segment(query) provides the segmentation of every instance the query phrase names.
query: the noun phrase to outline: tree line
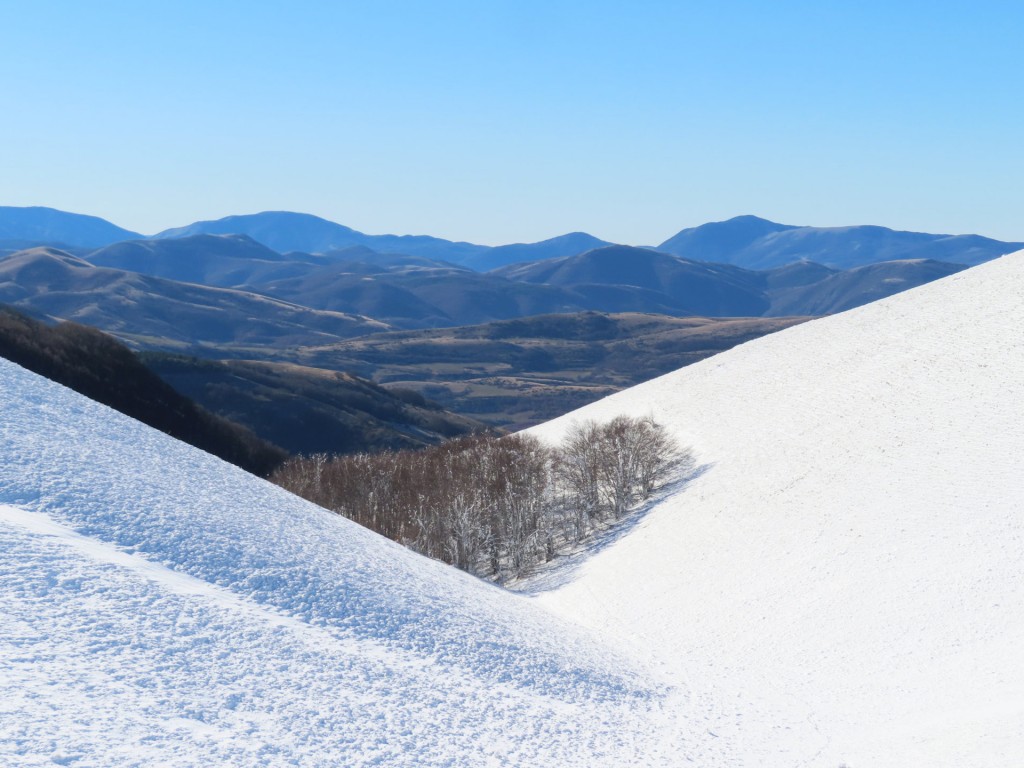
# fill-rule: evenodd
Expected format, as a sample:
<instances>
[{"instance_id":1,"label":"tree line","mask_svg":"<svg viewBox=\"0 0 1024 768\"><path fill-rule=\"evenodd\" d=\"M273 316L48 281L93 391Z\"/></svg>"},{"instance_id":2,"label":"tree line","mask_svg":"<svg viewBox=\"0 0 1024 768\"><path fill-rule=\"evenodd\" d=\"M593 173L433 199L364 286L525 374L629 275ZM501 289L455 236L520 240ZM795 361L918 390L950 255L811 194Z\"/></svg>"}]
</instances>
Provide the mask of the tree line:
<instances>
[{"instance_id":1,"label":"tree line","mask_svg":"<svg viewBox=\"0 0 1024 768\"><path fill-rule=\"evenodd\" d=\"M689 457L654 419L620 416L604 424L588 421L573 425L559 445L551 447L529 434L515 434L499 438L487 435L465 437L423 450L337 456L317 455L289 459L270 479L292 492L424 554L477 575L501 581L523 576L537 565L586 540L589 536L626 516L688 462Z\"/></svg>"}]
</instances>

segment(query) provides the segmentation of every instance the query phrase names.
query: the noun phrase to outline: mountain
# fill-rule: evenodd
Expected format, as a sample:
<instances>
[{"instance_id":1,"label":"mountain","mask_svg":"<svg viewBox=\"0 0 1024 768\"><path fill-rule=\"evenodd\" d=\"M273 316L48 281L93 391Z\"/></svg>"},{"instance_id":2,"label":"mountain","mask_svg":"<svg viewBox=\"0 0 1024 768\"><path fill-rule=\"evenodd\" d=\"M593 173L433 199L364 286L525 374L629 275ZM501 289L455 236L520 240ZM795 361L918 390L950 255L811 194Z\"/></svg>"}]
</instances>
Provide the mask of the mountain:
<instances>
[{"instance_id":1,"label":"mountain","mask_svg":"<svg viewBox=\"0 0 1024 768\"><path fill-rule=\"evenodd\" d=\"M703 701L675 708L689 696L660 687L645 666L525 599L418 555L246 473L10 363L0 359L0 602L3 606L0 763L4 765L243 766L569 766L673 765L684 755L702 760L722 750L704 732L709 720L730 706Z\"/></svg>"},{"instance_id":2,"label":"mountain","mask_svg":"<svg viewBox=\"0 0 1024 768\"><path fill-rule=\"evenodd\" d=\"M724 265L695 262L648 249L623 246L608 246L573 256L498 269L491 273L513 280L571 288L577 292L585 292L595 300L621 301L622 292L640 290L642 301L662 303L671 314L726 316L759 316L769 308L758 276L747 271ZM587 308L615 310L653 311L642 306L620 307L591 306Z\"/></svg>"},{"instance_id":3,"label":"mountain","mask_svg":"<svg viewBox=\"0 0 1024 768\"><path fill-rule=\"evenodd\" d=\"M1024 243L1006 243L974 235L945 235L897 231L877 226L855 226L830 228L782 225L751 216L742 216L683 230L660 245L659 250L690 259L716 261L751 269L766 270L798 261L812 261L841 270L883 261L928 259L967 265L976 265L1024 247Z\"/></svg>"},{"instance_id":4,"label":"mountain","mask_svg":"<svg viewBox=\"0 0 1024 768\"><path fill-rule=\"evenodd\" d=\"M576 254L608 243L585 233L576 232L531 244L515 244L493 247L426 236L400 235L369 235L313 215L289 212L264 212L256 214L230 216L218 220L197 222L187 226L167 230L156 235L154 239L174 239L202 234L226 235L243 234L270 248L283 253L293 251L320 253L361 245L378 253L391 253L411 255L463 265L478 271L485 271L508 264Z\"/></svg>"},{"instance_id":5,"label":"mountain","mask_svg":"<svg viewBox=\"0 0 1024 768\"><path fill-rule=\"evenodd\" d=\"M364 246L353 246L316 255L294 252L282 256L244 235L194 235L178 239L121 242L95 251L85 257L90 263L181 281L253 291L318 309L362 314L403 329L475 324L555 311L651 312L678 315L821 315L847 309L954 272L963 267L927 260L888 262L842 271L811 262L797 262L762 273L686 260L649 250L610 245L575 256L516 264L482 275L468 268L421 257L376 252ZM542 287L510 286L509 279Z\"/></svg>"},{"instance_id":6,"label":"mountain","mask_svg":"<svg viewBox=\"0 0 1024 768\"><path fill-rule=\"evenodd\" d=\"M215 221L200 221L184 227L170 229L155 235L156 239L177 238L200 234L243 234L270 248L280 252L296 251L318 253L346 247L362 245L380 252L394 252L454 262L488 251L488 247L462 242L454 242L427 236L367 235L342 225L308 214L276 211L245 215L229 216Z\"/></svg>"},{"instance_id":7,"label":"mountain","mask_svg":"<svg viewBox=\"0 0 1024 768\"><path fill-rule=\"evenodd\" d=\"M575 232L531 244L512 244L493 247L481 254L463 259L462 264L478 271L484 272L500 267L523 262L529 262L574 255L611 244L586 233Z\"/></svg>"},{"instance_id":8,"label":"mountain","mask_svg":"<svg viewBox=\"0 0 1024 768\"><path fill-rule=\"evenodd\" d=\"M439 263L417 264L397 260L391 264L358 262L342 262L296 277L249 284L252 290L320 309L342 308L372 317L397 327L411 328L442 327L478 323L556 311L577 311L588 308L591 302L586 297L558 287L513 281L494 274L481 274L467 268Z\"/></svg>"},{"instance_id":9,"label":"mountain","mask_svg":"<svg viewBox=\"0 0 1024 768\"><path fill-rule=\"evenodd\" d=\"M1019 467L1024 444L1024 349L1017 319L1024 316L1024 251L868 305L772 334L606 399L536 429L545 439L556 440L578 419L608 419L618 414L651 415L696 452L698 475L672 491L628 532L529 586L541 605L662 666L667 683L735 704L734 718L707 727L734 751L729 760L697 760L698 765L1003 766L1024 761L1024 656L1024 605L1021 590L1024 490Z\"/></svg>"},{"instance_id":10,"label":"mountain","mask_svg":"<svg viewBox=\"0 0 1024 768\"><path fill-rule=\"evenodd\" d=\"M118 241L141 238L139 234L119 227L101 218L86 215L70 213L46 207L22 207L0 206L0 241L19 241L22 247L27 244L46 244L97 248Z\"/></svg>"},{"instance_id":11,"label":"mountain","mask_svg":"<svg viewBox=\"0 0 1024 768\"><path fill-rule=\"evenodd\" d=\"M181 394L145 367L129 349L101 331L74 323L64 323L51 327L4 307L0 307L0 356L198 448L206 451L257 475L267 476L287 458L281 449L260 439L237 423L215 416Z\"/></svg>"},{"instance_id":12,"label":"mountain","mask_svg":"<svg viewBox=\"0 0 1024 768\"><path fill-rule=\"evenodd\" d=\"M0 302L60 319L69 319L96 327L144 346L169 349L200 349L213 345L239 353L252 348L324 343L367 332L386 330L386 325L367 318L334 312L318 311L247 292L208 287L96 266L56 249L35 248L0 259Z\"/></svg>"},{"instance_id":13,"label":"mountain","mask_svg":"<svg viewBox=\"0 0 1024 768\"><path fill-rule=\"evenodd\" d=\"M713 222L681 231L658 246L658 250L697 260L735 264L749 268L765 268L760 265L742 263L735 258L735 254L743 252L762 240L776 234L799 228L772 222L755 216L743 215L721 222ZM807 257L811 261L818 260Z\"/></svg>"},{"instance_id":14,"label":"mountain","mask_svg":"<svg viewBox=\"0 0 1024 768\"><path fill-rule=\"evenodd\" d=\"M373 452L419 448L487 429L483 423L444 410L409 389L390 390L351 374L282 363L230 360L215 361L152 353L143 355L144 364L159 377L212 412L244 426L293 454Z\"/></svg>"},{"instance_id":15,"label":"mountain","mask_svg":"<svg viewBox=\"0 0 1024 768\"><path fill-rule=\"evenodd\" d=\"M423 257L378 253L364 246L352 246L314 255L296 251L283 255L267 248L245 235L192 235L176 239L122 242L93 252L85 257L90 263L174 280L255 292L294 302L317 309L362 314L384 322L408 326L447 324L453 322L440 309L424 302L404 289L376 277L389 274L396 280L403 271L434 270L441 280L448 274L473 274L471 270Z\"/></svg>"},{"instance_id":16,"label":"mountain","mask_svg":"<svg viewBox=\"0 0 1024 768\"><path fill-rule=\"evenodd\" d=\"M830 314L844 311L910 289L964 270L966 266L928 260L912 260L876 263L834 273L814 282L770 289L771 307L767 316L786 316L799 312L814 315ZM794 272L785 266L786 274L773 281L778 287L795 277ZM768 273L771 282L772 273Z\"/></svg>"},{"instance_id":17,"label":"mountain","mask_svg":"<svg viewBox=\"0 0 1024 768\"><path fill-rule=\"evenodd\" d=\"M409 390L388 390L368 380L348 374L280 363L229 360L214 361L147 352L140 357L111 337L93 328L68 321L51 327L0 305L0 355L166 433L263 477L268 475L286 459L288 454L371 452L419 448L486 429L485 424L449 412Z\"/></svg>"},{"instance_id":18,"label":"mountain","mask_svg":"<svg viewBox=\"0 0 1024 768\"><path fill-rule=\"evenodd\" d=\"M217 287L239 287L255 280L279 279L305 273L320 265L327 263L326 259L303 254L290 254L287 258L244 235L196 235L172 240L138 240L115 243L87 254L84 259L97 266L129 271L181 282L197 283Z\"/></svg>"},{"instance_id":19,"label":"mountain","mask_svg":"<svg viewBox=\"0 0 1024 768\"><path fill-rule=\"evenodd\" d=\"M765 288L770 292L775 292L790 288L808 286L820 282L833 275L840 273L841 271L813 262L799 261L769 270L764 271Z\"/></svg>"}]
</instances>

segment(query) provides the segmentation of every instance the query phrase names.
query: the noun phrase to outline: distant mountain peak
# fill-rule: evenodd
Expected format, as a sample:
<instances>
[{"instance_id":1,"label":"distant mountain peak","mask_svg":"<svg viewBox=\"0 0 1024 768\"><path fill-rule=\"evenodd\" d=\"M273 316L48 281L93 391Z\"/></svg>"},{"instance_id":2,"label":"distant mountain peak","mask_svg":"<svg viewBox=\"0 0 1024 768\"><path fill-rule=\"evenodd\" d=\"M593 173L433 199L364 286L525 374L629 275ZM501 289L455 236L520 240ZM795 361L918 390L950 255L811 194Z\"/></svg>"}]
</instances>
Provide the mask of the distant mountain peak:
<instances>
[{"instance_id":1,"label":"distant mountain peak","mask_svg":"<svg viewBox=\"0 0 1024 768\"><path fill-rule=\"evenodd\" d=\"M11 206L0 206L0 240L12 240L86 247L99 247L124 240L141 238L141 234L124 229L96 216L66 212L52 208L40 206L19 207Z\"/></svg>"},{"instance_id":2,"label":"distant mountain peak","mask_svg":"<svg viewBox=\"0 0 1024 768\"><path fill-rule=\"evenodd\" d=\"M912 259L933 259L950 263L977 264L1020 248L1021 244L1003 243L974 235L956 236L900 231L877 225L822 227L784 225L754 216L745 215L682 230L660 245L659 249L683 257L705 261L715 261L758 270L771 269L795 262L812 261L834 268L846 269L872 263Z\"/></svg>"}]
</instances>

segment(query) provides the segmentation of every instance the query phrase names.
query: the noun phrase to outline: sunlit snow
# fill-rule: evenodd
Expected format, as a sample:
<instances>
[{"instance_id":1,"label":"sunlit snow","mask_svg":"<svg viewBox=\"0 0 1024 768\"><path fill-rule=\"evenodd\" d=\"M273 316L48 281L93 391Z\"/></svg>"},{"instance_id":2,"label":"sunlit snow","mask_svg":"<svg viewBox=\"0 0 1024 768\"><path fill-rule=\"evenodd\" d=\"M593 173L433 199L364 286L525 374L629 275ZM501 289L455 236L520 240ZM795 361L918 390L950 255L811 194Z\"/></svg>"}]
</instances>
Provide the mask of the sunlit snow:
<instances>
[{"instance_id":1,"label":"sunlit snow","mask_svg":"<svg viewBox=\"0 0 1024 768\"><path fill-rule=\"evenodd\" d=\"M630 534L573 570L573 579L538 598L542 604L663 665L666 680L683 682L720 701L749 702L765 708L760 716L743 715L726 734L751 765L892 766L1003 766L1024 764L1024 387L1024 251L889 299L775 334L618 394L535 430L554 439L576 418L606 419L619 413L652 414L696 452L703 473L645 517ZM796 717L812 725L818 737L769 731L769 725ZM777 749L797 750L802 759L780 758Z\"/></svg>"},{"instance_id":2,"label":"sunlit snow","mask_svg":"<svg viewBox=\"0 0 1024 768\"><path fill-rule=\"evenodd\" d=\"M1024 331L1024 252L856 310L779 332L603 401L536 430L553 439L575 418L652 414L696 453L699 472L590 557L532 585L533 596L510 594L405 549L0 359L0 766L696 765L701 766L1003 766L1024 763Z\"/></svg>"}]
</instances>

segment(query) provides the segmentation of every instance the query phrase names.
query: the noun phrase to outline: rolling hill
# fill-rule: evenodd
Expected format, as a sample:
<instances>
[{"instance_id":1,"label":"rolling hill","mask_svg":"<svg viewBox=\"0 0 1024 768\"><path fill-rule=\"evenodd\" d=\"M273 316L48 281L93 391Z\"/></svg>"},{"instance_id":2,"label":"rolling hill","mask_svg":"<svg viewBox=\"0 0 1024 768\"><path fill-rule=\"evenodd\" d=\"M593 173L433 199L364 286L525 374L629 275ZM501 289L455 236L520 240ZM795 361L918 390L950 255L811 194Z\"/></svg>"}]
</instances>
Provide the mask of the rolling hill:
<instances>
[{"instance_id":1,"label":"rolling hill","mask_svg":"<svg viewBox=\"0 0 1024 768\"><path fill-rule=\"evenodd\" d=\"M154 239L174 239L202 234L230 235L243 234L277 251L319 253L355 246L363 246L382 253L398 253L461 264L478 271L483 271L520 261L542 259L579 253L608 243L585 233L575 232L535 243L520 243L494 247L454 241L424 235L370 235L310 214L277 211L226 217L218 220L202 221L156 234Z\"/></svg>"},{"instance_id":2,"label":"rolling hill","mask_svg":"<svg viewBox=\"0 0 1024 768\"><path fill-rule=\"evenodd\" d=\"M454 242L430 236L396 235L368 235L342 225L308 214L278 211L231 216L217 220L196 222L189 225L164 231L154 236L156 240L203 234L215 234L219 235L244 234L268 247L281 252L295 251L318 253L351 246L365 246L377 251L402 253L455 262L486 252L489 247L462 242Z\"/></svg>"},{"instance_id":3,"label":"rolling hill","mask_svg":"<svg viewBox=\"0 0 1024 768\"><path fill-rule=\"evenodd\" d=\"M667 679L736 704L737 716L710 729L737 750L734 761L702 765L1005 766L1024 761L1024 618L1021 587L1024 570L1024 495L1019 458L1024 450L1024 344L1016 321L1024 312L1024 251L872 304L773 334L611 397L538 428L535 433L555 441L575 420L650 414L696 451L699 474L659 503L626 535L530 585L542 605L661 665Z\"/></svg>"},{"instance_id":4,"label":"rolling hill","mask_svg":"<svg viewBox=\"0 0 1024 768\"><path fill-rule=\"evenodd\" d=\"M927 260L894 261L841 270L810 262L798 262L762 272L689 260L650 250L609 245L573 256L521 263L480 274L466 267L416 256L377 252L360 245L314 255L296 252L280 255L244 235L194 235L176 239L122 242L90 253L84 259L98 266L135 271L155 277L259 293L316 309L361 314L398 328L431 328L483 323L539 314L582 311L659 313L673 315L752 316L821 315L848 309L958 271L962 266Z\"/></svg>"},{"instance_id":5,"label":"rolling hill","mask_svg":"<svg viewBox=\"0 0 1024 768\"><path fill-rule=\"evenodd\" d=\"M612 244L583 232L574 232L535 243L523 244L511 244L493 247L482 253L462 259L460 263L477 271L486 272L500 267L523 262L529 262L574 255Z\"/></svg>"},{"instance_id":6,"label":"rolling hill","mask_svg":"<svg viewBox=\"0 0 1024 768\"><path fill-rule=\"evenodd\" d=\"M633 306L593 306L589 308L607 311L658 311L675 315L759 316L768 309L759 274L728 266L691 261L647 249L622 246L607 246L578 255L512 266L492 272L511 280L569 288L578 293L608 296L633 291L674 311ZM593 289L599 287L604 291L600 295Z\"/></svg>"},{"instance_id":7,"label":"rolling hill","mask_svg":"<svg viewBox=\"0 0 1024 768\"><path fill-rule=\"evenodd\" d=\"M875 263L833 273L817 281L797 284L795 265L778 269L786 273L775 278L769 271L769 283L776 286L768 290L772 305L767 316L784 316L799 312L814 315L834 314L863 305L962 271L964 266L929 260L912 260Z\"/></svg>"},{"instance_id":8,"label":"rolling hill","mask_svg":"<svg viewBox=\"0 0 1024 768\"><path fill-rule=\"evenodd\" d=\"M0 302L55 318L73 320L110 332L121 338L149 348L196 350L217 346L219 350L237 353L247 349L326 342L388 328L385 324L363 317L335 312L320 311L251 293L173 281L126 271L100 267L55 249L35 248L0 259Z\"/></svg>"},{"instance_id":9,"label":"rolling hill","mask_svg":"<svg viewBox=\"0 0 1024 768\"><path fill-rule=\"evenodd\" d=\"M87 254L84 259L96 266L136 272L165 279L228 288L241 287L255 280L279 279L305 273L328 262L324 259L305 254L290 254L286 257L258 243L245 235L197 235L171 240L139 240L119 242Z\"/></svg>"}]
</instances>

